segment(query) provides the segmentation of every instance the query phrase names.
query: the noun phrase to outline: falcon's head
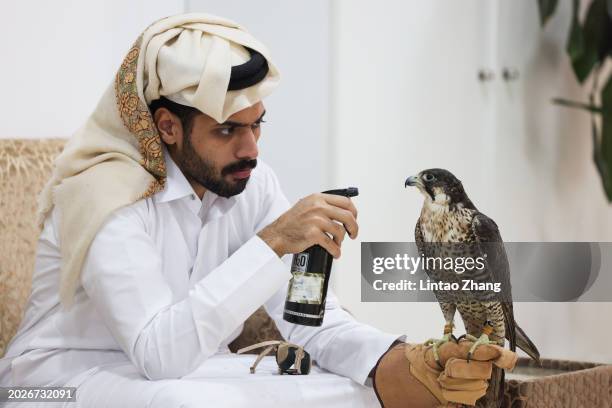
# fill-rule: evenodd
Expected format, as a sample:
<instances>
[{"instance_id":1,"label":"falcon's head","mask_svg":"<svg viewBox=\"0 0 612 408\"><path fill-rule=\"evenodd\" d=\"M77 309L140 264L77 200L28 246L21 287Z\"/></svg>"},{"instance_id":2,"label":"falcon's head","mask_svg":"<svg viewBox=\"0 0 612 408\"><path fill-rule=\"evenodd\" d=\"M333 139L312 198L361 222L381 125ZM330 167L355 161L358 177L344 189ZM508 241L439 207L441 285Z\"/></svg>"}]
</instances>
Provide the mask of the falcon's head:
<instances>
[{"instance_id":1,"label":"falcon's head","mask_svg":"<svg viewBox=\"0 0 612 408\"><path fill-rule=\"evenodd\" d=\"M464 190L461 181L456 178L452 173L444 169L434 168L421 171L418 175L407 178L405 182L405 187L410 186L415 186L426 197L426 203L436 204L453 208L459 207L470 208L474 207Z\"/></svg>"}]
</instances>

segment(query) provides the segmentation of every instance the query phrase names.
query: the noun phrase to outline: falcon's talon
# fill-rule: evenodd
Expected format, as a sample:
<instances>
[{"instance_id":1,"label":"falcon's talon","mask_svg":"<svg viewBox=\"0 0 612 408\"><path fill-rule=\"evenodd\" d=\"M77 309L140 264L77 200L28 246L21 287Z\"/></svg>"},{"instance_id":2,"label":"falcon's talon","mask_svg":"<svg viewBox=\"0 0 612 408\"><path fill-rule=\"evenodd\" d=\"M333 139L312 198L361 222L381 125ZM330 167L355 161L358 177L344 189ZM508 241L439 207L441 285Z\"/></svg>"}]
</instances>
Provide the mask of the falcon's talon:
<instances>
[{"instance_id":1,"label":"falcon's talon","mask_svg":"<svg viewBox=\"0 0 612 408\"><path fill-rule=\"evenodd\" d=\"M443 365L442 365L439 357L438 348L442 345L448 342L455 341L456 343L456 340L452 333L448 333L443 335L442 339L429 339L423 344L426 346L432 346L433 355L436 362L438 366L442 369L444 369Z\"/></svg>"},{"instance_id":2,"label":"falcon's talon","mask_svg":"<svg viewBox=\"0 0 612 408\"><path fill-rule=\"evenodd\" d=\"M467 359L468 363L469 363L473 354L478 346L483 345L492 344L496 344L496 343L490 340L488 335L484 332L479 338L475 338L475 337L468 334L466 337L474 342L467 354Z\"/></svg>"}]
</instances>

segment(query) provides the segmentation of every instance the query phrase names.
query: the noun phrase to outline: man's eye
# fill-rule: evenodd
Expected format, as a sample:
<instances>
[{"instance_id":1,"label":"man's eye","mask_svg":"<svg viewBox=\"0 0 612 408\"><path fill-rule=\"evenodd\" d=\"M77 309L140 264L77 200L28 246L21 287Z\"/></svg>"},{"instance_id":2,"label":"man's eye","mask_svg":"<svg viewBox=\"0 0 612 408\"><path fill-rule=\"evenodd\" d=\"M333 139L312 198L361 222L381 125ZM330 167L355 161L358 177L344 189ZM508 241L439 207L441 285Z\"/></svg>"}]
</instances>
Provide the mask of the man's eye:
<instances>
[{"instance_id":1,"label":"man's eye","mask_svg":"<svg viewBox=\"0 0 612 408\"><path fill-rule=\"evenodd\" d=\"M258 120L260 121L255 122L252 126L253 129L260 128L262 123L265 123L266 121L262 119Z\"/></svg>"},{"instance_id":2,"label":"man's eye","mask_svg":"<svg viewBox=\"0 0 612 408\"><path fill-rule=\"evenodd\" d=\"M226 128L219 128L218 130L219 134L225 136L229 136L233 135L235 128L233 127L228 127Z\"/></svg>"}]
</instances>

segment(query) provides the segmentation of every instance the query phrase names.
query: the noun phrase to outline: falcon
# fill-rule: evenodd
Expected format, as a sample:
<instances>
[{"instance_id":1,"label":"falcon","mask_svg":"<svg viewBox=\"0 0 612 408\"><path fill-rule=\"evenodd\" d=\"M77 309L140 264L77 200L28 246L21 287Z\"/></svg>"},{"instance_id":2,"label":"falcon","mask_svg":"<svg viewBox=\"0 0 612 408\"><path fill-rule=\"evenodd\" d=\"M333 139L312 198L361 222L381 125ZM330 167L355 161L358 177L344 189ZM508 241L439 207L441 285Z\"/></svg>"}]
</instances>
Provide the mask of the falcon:
<instances>
[{"instance_id":1,"label":"falcon","mask_svg":"<svg viewBox=\"0 0 612 408\"><path fill-rule=\"evenodd\" d=\"M504 346L506 338L512 351L518 347L539 363L539 351L514 319L510 281L510 268L499 230L495 222L477 209L467 195L461 182L449 171L442 169L428 169L406 179L405 187L414 186L424 195L425 199L415 230L415 241L421 255L426 259L479 259L481 268L464 269L460 271L431 262L424 269L429 279L434 281L456 283L464 288L466 280L474 283L468 287L488 287L497 282L503 290L497 292L490 290L433 290L446 322L441 340L432 339L427 342L432 344L435 357L440 344L450 341L457 341L453 334L455 312L459 312L466 329L465 337L475 342L468 353L468 361L478 345L491 343ZM480 401L478 405L497 406L501 403L504 390L504 372L500 369L494 373L486 396Z\"/></svg>"}]
</instances>

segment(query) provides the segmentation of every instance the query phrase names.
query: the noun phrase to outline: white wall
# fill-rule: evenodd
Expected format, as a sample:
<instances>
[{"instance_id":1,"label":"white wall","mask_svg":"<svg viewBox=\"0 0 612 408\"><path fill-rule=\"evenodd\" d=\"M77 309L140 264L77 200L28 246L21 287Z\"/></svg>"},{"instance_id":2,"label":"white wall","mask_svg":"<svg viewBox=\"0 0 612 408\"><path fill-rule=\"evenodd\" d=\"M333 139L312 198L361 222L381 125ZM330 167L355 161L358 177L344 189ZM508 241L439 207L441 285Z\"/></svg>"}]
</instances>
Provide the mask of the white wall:
<instances>
[{"instance_id":1,"label":"white wall","mask_svg":"<svg viewBox=\"0 0 612 408\"><path fill-rule=\"evenodd\" d=\"M592 160L590 116L581 111L564 108L549 103L555 97L586 101L590 82L581 87L575 78L566 55L565 47L571 13L571 0L560 1L556 15L543 30L539 27L536 2L529 0L515 0L511 2L500 1L499 42L497 49L497 59L500 67L513 65L521 71L521 80L510 83L498 82L497 116L496 120L499 131L492 146L498 170L489 174L503 187L492 189L497 195L490 212L503 227L506 239L517 241L612 241L612 207L608 204L601 186L601 182ZM606 324L612 311L612 303L516 303L515 310L522 325L539 345L543 354L550 357L589 361L612 362L612 353L608 348L606 339L612 332ZM522 30L515 30L519 23ZM583 9L589 4L583 1Z\"/></svg>"},{"instance_id":2,"label":"white wall","mask_svg":"<svg viewBox=\"0 0 612 408\"><path fill-rule=\"evenodd\" d=\"M437 0L410 2L399 0L338 0L333 3L332 115L334 140L332 173L336 184L356 184L362 189L356 201L360 210L360 241L414 241L413 230L423 201L418 192L403 189L404 178L428 167L445 167L459 176L477 207L496 220L506 241L607 240L612 239L612 209L605 199L591 157L589 115L551 105L551 98L561 96L585 100L585 92L576 85L564 48L569 24L569 0L561 1L559 12L544 31L539 28L535 1L467 0L456 2ZM611 304L515 304L517 320L539 347L545 357L612 362L612 355L604 340L612 331L604 323L612 309ZM360 319L393 332L407 333L413 342L440 335L444 323L437 304L393 303L361 303L359 242L347 242L334 274L334 286L343 303ZM514 65L522 72L519 80L510 84L500 80L500 68ZM498 75L495 81L481 83L476 78L478 69L490 68Z\"/></svg>"},{"instance_id":3,"label":"white wall","mask_svg":"<svg viewBox=\"0 0 612 408\"><path fill-rule=\"evenodd\" d=\"M266 102L268 114L261 144L261 157L272 165L277 172L288 198L293 202L307 194L329 188L326 151L328 142L329 10L326 0L302 0L289 3L279 0L268 0L255 2L241 1L206 0L92 1L60 0L53 2L8 2L3 10L4 20L0 32L4 39L0 44L0 53L3 62L0 66L4 95L0 102L3 121L0 125L0 138L28 138L69 137L87 118L110 82L126 52L141 31L158 18L186 11L201 11L228 17L246 26L270 48L281 71L282 85Z\"/></svg>"},{"instance_id":4,"label":"white wall","mask_svg":"<svg viewBox=\"0 0 612 408\"><path fill-rule=\"evenodd\" d=\"M3 93L0 103L2 121L0 125L0 138L28 138L69 137L86 119L111 81L125 54L142 30L155 20L165 16L183 12L183 0L147 0L125 1L117 0L95 1L58 0L54 1L17 1L3 2L0 50L0 76L3 80Z\"/></svg>"},{"instance_id":5,"label":"white wall","mask_svg":"<svg viewBox=\"0 0 612 408\"><path fill-rule=\"evenodd\" d=\"M354 184L360 187L360 196L355 200L359 209L360 236L358 241L414 241L414 227L422 201L417 192L404 189L404 180L422 169L444 166L464 178L470 176L470 185L484 186L484 171L478 164L478 148L466 150L466 146L479 146L486 142L494 93L476 80L476 72L489 61L486 21L492 11L487 0L407 2L402 0L387 0L377 3L366 0L340 0L335 2L332 15L333 55L332 73L334 154L333 174L337 184ZM440 334L444 324L437 303L360 303L360 243L346 240L334 276L334 287L343 303L360 319L391 332L407 334L410 341L422 341ZM489 192L483 188L472 188L471 193L477 203Z\"/></svg>"}]
</instances>

